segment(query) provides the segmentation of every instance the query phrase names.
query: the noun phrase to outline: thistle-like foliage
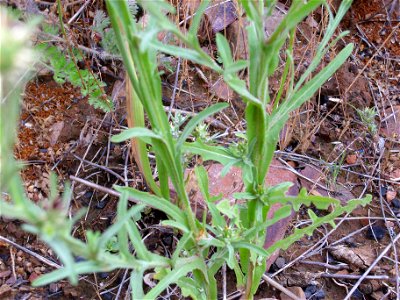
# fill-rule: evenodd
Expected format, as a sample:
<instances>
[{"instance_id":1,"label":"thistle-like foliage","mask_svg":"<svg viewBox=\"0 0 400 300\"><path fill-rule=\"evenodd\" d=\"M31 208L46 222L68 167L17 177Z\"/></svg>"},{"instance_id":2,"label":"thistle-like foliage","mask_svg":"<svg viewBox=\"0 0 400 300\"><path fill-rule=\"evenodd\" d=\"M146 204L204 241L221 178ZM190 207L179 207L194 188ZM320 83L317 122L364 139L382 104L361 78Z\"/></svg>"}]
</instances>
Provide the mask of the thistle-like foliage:
<instances>
[{"instance_id":1,"label":"thistle-like foliage","mask_svg":"<svg viewBox=\"0 0 400 300\"><path fill-rule=\"evenodd\" d=\"M249 21L248 31L249 60L234 60L227 40L222 34L216 34L219 63L202 50L197 35L202 15L210 3L203 1L192 18L190 28L184 33L165 15L173 9L163 1L138 1L150 18L145 29L133 18L127 2L107 0L107 7L116 40L131 84L129 112L134 120L131 128L112 138L114 143L133 139L142 171L154 194L127 187L114 187L120 194L116 222L103 233L87 232L85 243L71 236L72 225L79 215L70 221L65 215L69 197L66 193L61 205L40 206L29 201L22 192L18 175L14 171L6 188L13 201L1 203L6 216L21 219L29 224L28 230L37 234L55 250L63 264L59 269L38 279L35 284L39 285L66 278L75 284L79 274L124 268L130 270L132 297L136 299L156 299L171 283L179 286L183 296L198 299L217 299L218 294L215 276L224 264L235 272L237 287L243 291L245 299L252 299L258 288L261 277L266 270L265 260L277 249L285 249L305 235L311 235L316 228L325 223L335 226L334 219L345 212L350 212L358 205L366 205L372 197L352 200L344 207L335 199L308 195L303 189L297 197L286 197L290 182L274 186L266 186L264 182L276 147L279 133L292 112L308 100L348 57L352 50L352 45L345 46L330 63L313 76L323 57L341 36L331 39L339 23L352 1L344 0L335 16L329 12L330 20L314 58L308 68L295 83L293 71L293 47L296 27L304 18L326 1L293 1L290 10L272 35L267 40L264 31L265 16L269 16L274 8L270 1L239 1ZM168 118L163 108L161 93L161 81L157 66L157 52L178 56L209 68L223 77L228 86L241 96L246 105L247 130L238 143L228 148L204 144L206 139L187 142L190 136L207 117L227 107L227 103L219 103L202 111L187 121L186 125L172 132ZM187 153L200 155L204 161L214 161L224 164L224 174L233 166L241 167L245 190L234 195L240 205L210 194L207 172L203 166L197 166L194 171L207 208L202 219L197 221L195 211L191 208L186 190L182 160ZM169 218L160 223L179 232L177 244L171 257L164 257L148 250L135 223L145 206L163 211ZM302 207L311 205L323 210L333 207L329 214L319 218L309 209L310 224L277 242L268 249L263 248L267 228ZM280 53L285 42L289 40L281 88L270 113L266 111L270 103L268 80L278 66ZM156 39L160 31L169 31L182 46L165 44ZM147 153L148 144L154 152L159 181L153 180ZM151 270L157 283L151 290L143 289L143 275ZM279 202L281 207L271 219L267 219L269 208ZM173 184L177 197L176 202L170 199L169 183ZM237 74L245 68L250 78L246 82ZM12 152L12 143L0 155L8 158ZM17 111L18 101L5 103ZM144 113L150 122L150 128L144 128ZM16 164L10 160L5 163L10 171ZM290 77L288 90L283 91L285 79ZM82 256L86 261L76 262L74 256ZM140 203L129 208L128 200ZM50 203L54 203L56 197L50 197Z\"/></svg>"}]
</instances>

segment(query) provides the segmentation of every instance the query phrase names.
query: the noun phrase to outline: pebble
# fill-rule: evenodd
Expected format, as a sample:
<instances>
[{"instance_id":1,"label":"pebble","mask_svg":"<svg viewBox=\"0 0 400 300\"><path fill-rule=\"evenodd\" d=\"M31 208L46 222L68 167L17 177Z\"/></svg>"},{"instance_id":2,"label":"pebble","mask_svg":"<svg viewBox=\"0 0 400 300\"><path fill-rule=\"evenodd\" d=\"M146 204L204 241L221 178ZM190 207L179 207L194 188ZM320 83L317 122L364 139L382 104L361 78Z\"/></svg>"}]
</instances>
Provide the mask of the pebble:
<instances>
[{"instance_id":1,"label":"pebble","mask_svg":"<svg viewBox=\"0 0 400 300\"><path fill-rule=\"evenodd\" d=\"M76 256L78 257L75 257L75 262L85 262L86 260L86 259L80 256Z\"/></svg>"},{"instance_id":2,"label":"pebble","mask_svg":"<svg viewBox=\"0 0 400 300\"><path fill-rule=\"evenodd\" d=\"M169 246L171 246L173 241L172 235L168 234L166 234L162 236L162 240L164 244L164 245Z\"/></svg>"},{"instance_id":3,"label":"pebble","mask_svg":"<svg viewBox=\"0 0 400 300\"><path fill-rule=\"evenodd\" d=\"M387 186L380 186L380 192L383 197L385 197L388 189Z\"/></svg>"},{"instance_id":4,"label":"pebble","mask_svg":"<svg viewBox=\"0 0 400 300\"><path fill-rule=\"evenodd\" d=\"M356 240L352 237L350 237L345 240L346 245L352 248L353 248L357 247Z\"/></svg>"},{"instance_id":5,"label":"pebble","mask_svg":"<svg viewBox=\"0 0 400 300\"><path fill-rule=\"evenodd\" d=\"M277 258L275 262L275 264L278 269L282 269L285 265L286 263L284 258L280 256L280 257Z\"/></svg>"},{"instance_id":6,"label":"pebble","mask_svg":"<svg viewBox=\"0 0 400 300\"><path fill-rule=\"evenodd\" d=\"M394 198L391 202L391 204L394 208L399 209L400 209L400 200L398 198Z\"/></svg>"},{"instance_id":7,"label":"pebble","mask_svg":"<svg viewBox=\"0 0 400 300\"><path fill-rule=\"evenodd\" d=\"M107 272L101 272L99 273L96 274L102 279L105 279L109 277L109 273Z\"/></svg>"},{"instance_id":8,"label":"pebble","mask_svg":"<svg viewBox=\"0 0 400 300\"><path fill-rule=\"evenodd\" d=\"M101 295L101 299L106 300L110 300L114 299L113 295L109 292L106 293Z\"/></svg>"},{"instance_id":9,"label":"pebble","mask_svg":"<svg viewBox=\"0 0 400 300\"><path fill-rule=\"evenodd\" d=\"M56 283L51 283L49 286L49 292L51 293L55 293L59 291L59 285Z\"/></svg>"},{"instance_id":10,"label":"pebble","mask_svg":"<svg viewBox=\"0 0 400 300\"><path fill-rule=\"evenodd\" d=\"M89 199L92 197L93 193L92 191L86 191L84 195L84 198Z\"/></svg>"},{"instance_id":11,"label":"pebble","mask_svg":"<svg viewBox=\"0 0 400 300\"><path fill-rule=\"evenodd\" d=\"M374 225L369 227L366 233L366 237L371 240L375 240L376 239L378 241L382 240L385 236L386 234L386 230L384 227L376 225Z\"/></svg>"},{"instance_id":12,"label":"pebble","mask_svg":"<svg viewBox=\"0 0 400 300\"><path fill-rule=\"evenodd\" d=\"M397 192L395 191L388 190L386 194L386 197L387 201L392 202L390 201L394 200L397 194Z\"/></svg>"},{"instance_id":13,"label":"pebble","mask_svg":"<svg viewBox=\"0 0 400 300\"><path fill-rule=\"evenodd\" d=\"M103 209L106 205L108 201L106 200L102 200L104 201L100 201L96 204L95 208L98 209Z\"/></svg>"},{"instance_id":14,"label":"pebble","mask_svg":"<svg viewBox=\"0 0 400 300\"><path fill-rule=\"evenodd\" d=\"M315 285L308 285L305 290L304 292L307 299L312 300L317 300L324 299L325 297L325 293L322 288L319 288Z\"/></svg>"},{"instance_id":15,"label":"pebble","mask_svg":"<svg viewBox=\"0 0 400 300\"><path fill-rule=\"evenodd\" d=\"M352 299L365 299L363 293L361 293L359 289L357 289L353 292L352 297Z\"/></svg>"}]
</instances>

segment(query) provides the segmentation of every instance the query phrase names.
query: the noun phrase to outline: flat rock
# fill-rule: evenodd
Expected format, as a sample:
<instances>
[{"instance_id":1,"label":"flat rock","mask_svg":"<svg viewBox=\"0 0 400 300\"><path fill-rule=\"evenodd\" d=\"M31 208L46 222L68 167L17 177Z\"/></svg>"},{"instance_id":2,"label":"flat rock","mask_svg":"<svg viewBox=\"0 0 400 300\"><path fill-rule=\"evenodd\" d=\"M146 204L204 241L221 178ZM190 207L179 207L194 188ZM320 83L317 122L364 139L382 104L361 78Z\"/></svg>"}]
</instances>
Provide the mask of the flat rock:
<instances>
[{"instance_id":1,"label":"flat rock","mask_svg":"<svg viewBox=\"0 0 400 300\"><path fill-rule=\"evenodd\" d=\"M221 173L224 167L220 164L216 163L206 167L209 179L209 191L211 195L217 195L222 194L223 198L231 201L235 201L232 194L244 191L244 185L242 179L241 169L237 167L232 167L228 173L222 178ZM295 174L284 168L283 164L274 159L267 175L266 182L267 185L273 186L283 182L292 182L295 184L288 190L288 195L294 196L298 194L297 177ZM187 191L190 196L191 206L196 211L196 215L199 219L202 218L206 205L203 197L197 184L196 178L192 170L187 170L186 174L189 176L187 184ZM287 228L294 215L292 212L292 215L275 223L267 229L267 237L264 248L268 248L276 242L284 237ZM267 260L267 270L271 266L279 255L279 251L277 251ZM280 204L274 204L271 208L268 214L268 218L272 218L274 214L281 206Z\"/></svg>"}]
</instances>

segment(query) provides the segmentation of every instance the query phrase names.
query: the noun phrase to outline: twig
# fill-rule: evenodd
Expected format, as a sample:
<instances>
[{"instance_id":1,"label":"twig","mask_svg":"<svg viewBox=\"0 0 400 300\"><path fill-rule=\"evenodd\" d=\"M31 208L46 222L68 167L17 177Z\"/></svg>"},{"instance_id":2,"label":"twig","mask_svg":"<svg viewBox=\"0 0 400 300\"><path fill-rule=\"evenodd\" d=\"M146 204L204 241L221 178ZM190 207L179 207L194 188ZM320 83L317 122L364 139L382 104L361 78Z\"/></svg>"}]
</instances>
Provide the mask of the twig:
<instances>
[{"instance_id":1,"label":"twig","mask_svg":"<svg viewBox=\"0 0 400 300\"><path fill-rule=\"evenodd\" d=\"M222 266L222 288L223 298L221 299L225 300L227 299L227 295L226 293L227 289L226 282L226 264L225 262Z\"/></svg>"},{"instance_id":2,"label":"twig","mask_svg":"<svg viewBox=\"0 0 400 300\"><path fill-rule=\"evenodd\" d=\"M90 0L87 0L79 9L70 19L67 24L69 25L78 18L78 17L85 8L90 2Z\"/></svg>"},{"instance_id":3,"label":"twig","mask_svg":"<svg viewBox=\"0 0 400 300\"><path fill-rule=\"evenodd\" d=\"M2 236L0 236L0 240L9 244L33 256L40 261L52 267L56 268L60 268L61 266L40 255L18 244Z\"/></svg>"},{"instance_id":4,"label":"twig","mask_svg":"<svg viewBox=\"0 0 400 300\"><path fill-rule=\"evenodd\" d=\"M173 108L175 101L177 86L178 82L179 74L181 63L181 57L179 57L178 60L177 66L174 83L173 90L171 98L170 109L168 115L168 119L172 118L171 117L171 113L172 113L171 109Z\"/></svg>"},{"instance_id":5,"label":"twig","mask_svg":"<svg viewBox=\"0 0 400 300\"><path fill-rule=\"evenodd\" d=\"M82 162L83 162L89 165L96 167L105 171L113 175L120 180L125 183L125 179L120 175L112 170L106 167L89 161L78 156L74 154L73 155L74 157Z\"/></svg>"},{"instance_id":6,"label":"twig","mask_svg":"<svg viewBox=\"0 0 400 300\"><path fill-rule=\"evenodd\" d=\"M263 275L262 277L264 281L265 281L269 284L275 288L279 290L289 297L295 300L301 300L300 298L296 296L296 295L286 288L268 276L264 274Z\"/></svg>"},{"instance_id":7,"label":"twig","mask_svg":"<svg viewBox=\"0 0 400 300\"><path fill-rule=\"evenodd\" d=\"M77 182L81 183L87 186L102 192L113 196L120 197L121 194L120 193L113 190L99 185L94 183L80 178L72 175L71 174L69 178L74 181ZM137 203L141 202L138 200L130 200Z\"/></svg>"},{"instance_id":8,"label":"twig","mask_svg":"<svg viewBox=\"0 0 400 300\"><path fill-rule=\"evenodd\" d=\"M348 265L343 264L339 265L331 265L327 263L324 263L316 261L303 260L299 263L310 265L314 265L323 267L328 269L337 270L349 269Z\"/></svg>"},{"instance_id":9,"label":"twig","mask_svg":"<svg viewBox=\"0 0 400 300\"><path fill-rule=\"evenodd\" d=\"M335 274L323 273L318 276L325 278L332 278L343 279L347 279L354 280L359 279L364 275L348 274ZM386 275L370 275L366 276L362 279L373 280L387 280L392 282L397 280L394 278L392 278Z\"/></svg>"}]
</instances>

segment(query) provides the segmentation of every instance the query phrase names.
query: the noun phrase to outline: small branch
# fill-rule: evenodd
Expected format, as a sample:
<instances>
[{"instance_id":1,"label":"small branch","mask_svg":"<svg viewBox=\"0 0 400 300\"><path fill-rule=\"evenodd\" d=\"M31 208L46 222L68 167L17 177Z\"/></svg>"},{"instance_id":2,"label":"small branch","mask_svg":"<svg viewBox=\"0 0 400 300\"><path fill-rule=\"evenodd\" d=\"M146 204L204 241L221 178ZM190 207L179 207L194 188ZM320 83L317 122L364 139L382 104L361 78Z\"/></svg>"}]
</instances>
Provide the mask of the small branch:
<instances>
[{"instance_id":1,"label":"small branch","mask_svg":"<svg viewBox=\"0 0 400 300\"><path fill-rule=\"evenodd\" d=\"M11 245L16 248L23 251L39 260L40 261L48 265L57 269L61 268L61 266L42 256L20 245L2 236L0 236L0 240L6 243Z\"/></svg>"},{"instance_id":2,"label":"small branch","mask_svg":"<svg viewBox=\"0 0 400 300\"><path fill-rule=\"evenodd\" d=\"M295 300L301 300L301 299L289 290L274 280L268 276L264 274L262 277L264 281L265 281L269 284L275 288L279 290L289 297Z\"/></svg>"}]
</instances>

